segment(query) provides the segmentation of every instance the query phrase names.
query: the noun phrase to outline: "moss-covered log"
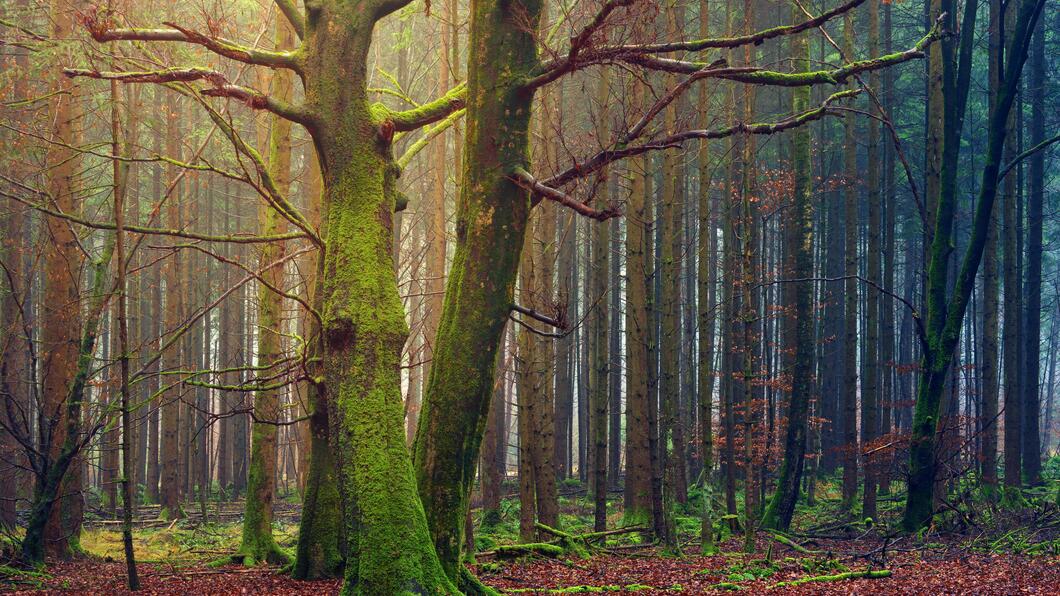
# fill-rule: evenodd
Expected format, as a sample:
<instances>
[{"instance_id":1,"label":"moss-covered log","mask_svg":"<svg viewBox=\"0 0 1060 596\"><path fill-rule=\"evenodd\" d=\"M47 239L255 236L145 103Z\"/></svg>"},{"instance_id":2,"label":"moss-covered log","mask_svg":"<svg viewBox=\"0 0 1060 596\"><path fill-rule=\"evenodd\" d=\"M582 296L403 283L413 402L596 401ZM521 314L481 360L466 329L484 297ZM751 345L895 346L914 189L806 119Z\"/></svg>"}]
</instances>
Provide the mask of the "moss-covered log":
<instances>
[{"instance_id":1,"label":"moss-covered log","mask_svg":"<svg viewBox=\"0 0 1060 596\"><path fill-rule=\"evenodd\" d=\"M868 570L847 572L831 575L824 575L801 578L794 580L777 583L774 587L782 587L803 585L808 583L823 582L840 581L852 579L876 579L889 577L893 574L890 570L882 569L880 570Z\"/></svg>"},{"instance_id":2,"label":"moss-covered log","mask_svg":"<svg viewBox=\"0 0 1060 596\"><path fill-rule=\"evenodd\" d=\"M559 545L551 543L524 543L526 544L504 545L498 546L494 552L495 556L499 558L517 558L527 556L541 556L553 558L562 556L567 553L567 549Z\"/></svg>"}]
</instances>

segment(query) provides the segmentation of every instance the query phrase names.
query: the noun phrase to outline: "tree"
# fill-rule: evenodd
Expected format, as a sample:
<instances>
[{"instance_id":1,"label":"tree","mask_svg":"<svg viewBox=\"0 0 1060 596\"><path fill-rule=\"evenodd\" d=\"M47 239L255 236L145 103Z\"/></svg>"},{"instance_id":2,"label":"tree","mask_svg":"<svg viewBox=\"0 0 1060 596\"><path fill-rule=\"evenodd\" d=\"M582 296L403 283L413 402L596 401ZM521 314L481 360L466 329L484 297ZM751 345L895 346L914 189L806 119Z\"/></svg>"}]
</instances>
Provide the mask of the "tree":
<instances>
[{"instance_id":1,"label":"tree","mask_svg":"<svg viewBox=\"0 0 1060 596\"><path fill-rule=\"evenodd\" d=\"M260 51L174 24L162 29L119 28L104 14L86 18L86 26L98 41L117 39L197 44L221 56L252 65L291 70L302 79L306 97L303 105L293 105L250 88L230 83L221 73L199 67L130 73L67 71L71 75L165 84L203 82L202 95L232 98L304 126L312 136L322 168L325 237L321 238L276 187L258 154L229 133L240 152L254 161L266 201L298 231L288 235L308 238L324 249L319 310L323 348L321 374L327 385L331 438L336 447L339 486L343 501L346 554L344 593L396 593L409 590L453 591L452 584L441 570L427 527L404 440L399 371L401 349L408 332L391 262L392 212L404 202L394 188L400 170L390 148L395 134L443 120L462 106L462 89L458 87L439 99L406 111L395 111L368 100L366 67L374 24L408 2L397 0L367 0L353 4L328 0L310 3L304 16L291 1L278 1L276 5L303 42L293 51ZM209 110L212 121L223 127L224 120Z\"/></svg>"},{"instance_id":2,"label":"tree","mask_svg":"<svg viewBox=\"0 0 1060 596\"><path fill-rule=\"evenodd\" d=\"M1030 33L1043 8L1044 0L1025 0L1019 4L1012 35L1007 43L1001 81L989 119L987 155L982 172L982 181L976 202L972 231L952 293L946 292L956 196L954 165L964 105L963 94L957 95L956 90L967 89L967 69L971 67L962 55L971 53L969 35L962 38L960 66L954 71L952 59L944 61L943 83L955 105L946 107L944 121L945 135L943 151L950 151L942 160L943 169L936 199L937 212L929 256L926 302L928 311L920 333L923 355L912 427L908 491L902 524L906 530L916 530L929 524L933 517L933 498L937 469L935 458L935 437L938 429L942 393L983 252L997 190L1010 110L1015 100L1021 72L1028 53ZM966 32L973 30L975 7L967 8L963 21Z\"/></svg>"},{"instance_id":3,"label":"tree","mask_svg":"<svg viewBox=\"0 0 1060 596\"><path fill-rule=\"evenodd\" d=\"M1023 357L1025 366L1023 392L1023 477L1031 486L1041 482L1041 444L1039 428L1039 378L1040 366L1042 269L1043 246L1044 156L1040 151L1030 158L1027 212L1028 232L1027 245L1026 278L1022 294L1025 298L1024 339ZM1031 109L1029 145L1034 148L1045 141L1045 23L1041 20L1033 31L1030 59L1030 79L1028 87Z\"/></svg>"},{"instance_id":4,"label":"tree","mask_svg":"<svg viewBox=\"0 0 1060 596\"><path fill-rule=\"evenodd\" d=\"M657 116L695 82L714 78L749 84L799 86L846 80L849 76L918 58L938 33L934 30L913 48L871 61L852 63L834 70L792 74L761 70L748 73L728 66L670 59L664 56L679 51L738 47L805 31L861 4L857 0L795 25L728 38L612 46L599 41L610 15L632 3L628 0L607 1L571 38L570 48L549 59L538 55L534 35L541 16L539 4L517 5L491 0L474 0L471 4L467 126L463 176L458 206L456 248L448 282L444 309L414 451L420 491L438 553L450 578L459 573L460 543L474 468L492 393L494 360L512 303L516 269L532 205L544 200L555 201L591 219L606 219L615 214L610 205L588 205L561 190L615 162L693 140L723 138L739 134L773 134L834 113L830 105L839 98L830 95L822 105L777 122L752 124L740 123L713 130L668 131L650 140L644 135ZM537 179L529 169L528 134L534 91L572 72L615 61L686 76L658 98L635 123L604 144L604 149L546 180Z\"/></svg>"},{"instance_id":5,"label":"tree","mask_svg":"<svg viewBox=\"0 0 1060 596\"><path fill-rule=\"evenodd\" d=\"M277 440L280 418L280 391L271 380L282 363L283 296L275 289L284 287L284 267L273 263L283 263L286 251L286 242L278 241L263 245L259 255L259 266L264 272L258 291L258 337L259 387L254 398L255 415L252 430L251 451L243 525L242 543L236 557L248 566L263 562L285 565L289 558L274 541L272 529L277 457ZM291 188L291 121L271 113L268 129L268 168L278 194L288 196ZM268 204L260 204L258 214L260 234L267 236L281 235L287 232L287 221ZM289 103L293 95L293 72L280 68L271 79L271 95L276 101ZM275 23L275 49L287 53L294 48L294 31L288 19L277 19Z\"/></svg>"},{"instance_id":6,"label":"tree","mask_svg":"<svg viewBox=\"0 0 1060 596\"><path fill-rule=\"evenodd\" d=\"M44 258L45 272L41 317L40 348L44 355L41 367L43 411L38 423L41 448L54 467L65 451L65 444L79 442L80 421L70 418L79 414L81 395L75 395L72 388L77 378L81 346L71 339L89 335L88 326L81 318L79 306L81 302L80 281L84 259L73 229L64 221L48 218ZM53 199L55 208L67 213L79 213L81 206L81 190L79 181L80 153L73 148L80 143L82 109L78 88L70 81L55 72L51 90L59 94L60 100L51 103L52 139L56 142L50 146L47 161L49 165L48 193ZM80 467L74 464L69 475L60 475L63 482L60 497L54 507L48 504L51 513L44 531L44 548L49 556L65 558L77 551L83 512L79 495L82 481ZM67 39L75 27L74 12L79 5L60 0L50 2L53 39ZM38 476L34 499L51 498L46 474ZM71 47L66 46L60 55L65 59L72 59ZM24 545L33 547L31 533L28 529ZM33 552L30 560L41 560Z\"/></svg>"},{"instance_id":7,"label":"tree","mask_svg":"<svg viewBox=\"0 0 1060 596\"><path fill-rule=\"evenodd\" d=\"M791 166L794 173L793 202L792 216L785 226L785 245L787 268L795 284L793 310L788 316L795 319L795 336L786 339L793 342L794 351L790 401L787 410L787 425L784 443L784 457L777 482L777 489L767 507L762 521L763 527L787 530L790 525L798 495L805 459L808 415L813 384L813 331L814 319L812 303L813 284L808 281L813 275L813 230L814 208L810 183L812 172L809 129L803 126L791 133ZM791 54L796 58L801 73L809 69L809 45L804 39L796 38L792 40ZM792 111L798 113L808 109L810 95L809 88L797 88L792 95ZM792 10L793 21L797 21L803 16L796 6Z\"/></svg>"}]
</instances>

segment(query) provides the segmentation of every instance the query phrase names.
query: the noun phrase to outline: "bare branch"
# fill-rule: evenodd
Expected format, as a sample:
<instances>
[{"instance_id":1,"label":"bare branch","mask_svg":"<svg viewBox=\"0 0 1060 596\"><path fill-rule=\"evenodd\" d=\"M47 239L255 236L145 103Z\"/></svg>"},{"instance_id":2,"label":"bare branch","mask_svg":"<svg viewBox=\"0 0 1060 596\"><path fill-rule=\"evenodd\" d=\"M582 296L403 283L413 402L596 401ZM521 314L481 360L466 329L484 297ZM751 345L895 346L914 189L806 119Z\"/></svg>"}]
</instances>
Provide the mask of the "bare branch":
<instances>
[{"instance_id":1,"label":"bare branch","mask_svg":"<svg viewBox=\"0 0 1060 596\"><path fill-rule=\"evenodd\" d=\"M617 46L609 48L602 48L600 52L633 53L666 53L684 51L695 52L707 49L729 49L747 45L759 45L770 39L798 34L802 32L822 25L833 18L849 11L864 3L866 0L852 0L818 16L796 24L779 26L745 35L721 38L714 38L655 44Z\"/></svg>"},{"instance_id":2,"label":"bare branch","mask_svg":"<svg viewBox=\"0 0 1060 596\"><path fill-rule=\"evenodd\" d=\"M643 144L632 146L623 146L613 149L604 150L556 175L539 183L546 187L555 189L595 172L616 161L653 151L675 148L690 140L697 139L717 139L740 134L767 135L791 129L821 118L827 115L835 115L838 110L830 105L841 99L852 97L858 94L861 90L844 90L830 96L818 107L772 123L737 123L722 129L706 130L690 130L677 133Z\"/></svg>"},{"instance_id":3,"label":"bare branch","mask_svg":"<svg viewBox=\"0 0 1060 596\"><path fill-rule=\"evenodd\" d=\"M524 307L513 303L511 307L512 311L520 313L530 317L538 321L556 328L562 331L566 331L569 327L567 320L547 316L533 309Z\"/></svg>"},{"instance_id":4,"label":"bare branch","mask_svg":"<svg viewBox=\"0 0 1060 596\"><path fill-rule=\"evenodd\" d=\"M237 99L252 108L266 110L291 121L307 126L311 121L311 115L305 108L279 101L257 90L229 83L221 72L199 67L170 68L153 71L123 71L115 72L84 69L64 68L63 73L69 78L84 77L105 80L114 80L126 83L149 83L160 84L198 81L201 80L213 85L200 91L203 95Z\"/></svg>"},{"instance_id":5,"label":"bare branch","mask_svg":"<svg viewBox=\"0 0 1060 596\"><path fill-rule=\"evenodd\" d=\"M169 28L117 28L111 20L100 14L84 14L79 17L83 25L94 39L99 42L118 41L140 41L183 42L202 46L218 55L249 64L278 68L286 68L297 71L301 70L295 52L278 52L246 47L227 39L212 36L169 22L163 23Z\"/></svg>"},{"instance_id":6,"label":"bare branch","mask_svg":"<svg viewBox=\"0 0 1060 596\"><path fill-rule=\"evenodd\" d=\"M925 56L924 49L942 37L941 17L932 27L912 48L873 59L851 62L835 69L793 73L786 73L761 69L743 69L733 72L717 72L709 78L719 78L743 83L773 86L793 87L822 84L842 84L849 78L864 72L878 70ZM632 56L622 58L623 61L650 69L681 74L695 74L711 66L698 62L684 61L650 56Z\"/></svg>"},{"instance_id":7,"label":"bare branch","mask_svg":"<svg viewBox=\"0 0 1060 596\"><path fill-rule=\"evenodd\" d=\"M156 228L126 224L122 228L129 232L140 234L170 236L210 242L224 242L250 244L255 243L265 243L286 240L291 240L308 237L305 233L297 232L267 236L245 235L217 235L205 234L177 229ZM112 230L116 228L115 224L111 222L97 222L50 208L45 205L28 200L13 193L0 191L0 196L13 200L47 215L63 219L72 223L95 229Z\"/></svg>"},{"instance_id":8,"label":"bare branch","mask_svg":"<svg viewBox=\"0 0 1060 596\"><path fill-rule=\"evenodd\" d=\"M554 201L573 210L583 216L599 221L603 221L620 215L619 210L610 206L602 210L595 209L546 184L541 183L524 169L517 166L509 177L511 181L534 194L534 196Z\"/></svg>"},{"instance_id":9,"label":"bare branch","mask_svg":"<svg viewBox=\"0 0 1060 596\"><path fill-rule=\"evenodd\" d=\"M747 45L759 45L769 39L797 34L822 25L831 19L863 4L866 0L852 0L814 18L792 25L779 26L746 35L652 44L635 44L606 46L589 51L585 47L592 33L601 26L609 13L619 6L626 6L633 3L628 1L606 3L591 24L584 29L581 35L574 38L566 56L543 63L533 77L524 86L531 89L545 85L568 73L592 64L599 64L617 61L636 62L638 57L647 57L651 55L685 51L696 52L708 49L735 48ZM665 60L657 64L664 65L671 61ZM687 73L691 71L670 71Z\"/></svg>"}]
</instances>

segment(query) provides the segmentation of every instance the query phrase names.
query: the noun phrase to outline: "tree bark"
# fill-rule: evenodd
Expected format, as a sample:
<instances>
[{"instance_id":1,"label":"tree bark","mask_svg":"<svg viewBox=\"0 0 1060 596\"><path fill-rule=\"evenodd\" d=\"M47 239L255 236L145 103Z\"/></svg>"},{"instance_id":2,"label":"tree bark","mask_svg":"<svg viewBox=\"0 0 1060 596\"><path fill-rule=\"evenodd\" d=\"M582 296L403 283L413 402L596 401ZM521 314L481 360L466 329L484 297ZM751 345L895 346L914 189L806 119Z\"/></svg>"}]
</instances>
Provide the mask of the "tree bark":
<instances>
[{"instance_id":1,"label":"tree bark","mask_svg":"<svg viewBox=\"0 0 1060 596\"><path fill-rule=\"evenodd\" d=\"M68 428L80 428L80 420L68 420L71 413L80 417L80 407L66 402L75 398L69 393L78 372L79 347L78 340L82 334L80 281L84 259L73 229L66 221L49 217L46 222L43 263L44 276L42 297L40 342L43 409L39 418L38 435L41 449L52 462L53 469L67 441L79 441L80 437L68 437ZM52 85L57 98L50 103L51 137L56 143L49 145L47 190L55 208L65 213L79 214L81 210L80 153L74 148L80 145L82 121L80 87L56 71ZM80 458L70 466L70 472L58 478L62 481L58 502L53 506L44 531L44 550L50 557L67 558L77 551L82 519L82 477ZM73 35L76 3L54 0L51 4L52 38L67 39ZM47 477L37 477L38 495L49 486ZM68 50L63 50L57 59L65 61L74 59Z\"/></svg>"},{"instance_id":2,"label":"tree bark","mask_svg":"<svg viewBox=\"0 0 1060 596\"><path fill-rule=\"evenodd\" d=\"M791 395L787 413L787 422L783 457L777 482L777 489L767 507L762 522L764 527L785 530L789 528L797 500L805 459L808 417L813 384L814 336L813 282L803 281L794 283L792 311L788 316L794 318L794 336L788 335L785 344L793 353L791 379ZM813 231L814 211L812 185L812 170L809 128L801 127L791 134L791 166L794 174L793 205L790 217L784 225L786 265L783 269L796 280L813 278ZM792 54L800 70L807 70L809 62L809 44L804 38L798 37L792 40ZM796 88L792 95L792 113L800 113L808 108L810 92L809 88ZM793 6L792 15L794 22L801 20L802 12Z\"/></svg>"}]
</instances>

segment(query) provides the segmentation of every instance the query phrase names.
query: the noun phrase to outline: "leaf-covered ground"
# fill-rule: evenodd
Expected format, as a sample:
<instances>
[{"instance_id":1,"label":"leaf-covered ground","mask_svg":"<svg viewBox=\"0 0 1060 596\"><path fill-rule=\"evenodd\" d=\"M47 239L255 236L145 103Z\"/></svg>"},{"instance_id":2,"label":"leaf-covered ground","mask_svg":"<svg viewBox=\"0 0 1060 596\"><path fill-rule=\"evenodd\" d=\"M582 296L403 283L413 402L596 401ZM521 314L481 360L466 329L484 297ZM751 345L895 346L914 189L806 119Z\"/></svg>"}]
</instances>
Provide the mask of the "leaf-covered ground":
<instances>
[{"instance_id":1,"label":"leaf-covered ground","mask_svg":"<svg viewBox=\"0 0 1060 596\"><path fill-rule=\"evenodd\" d=\"M821 553L803 554L761 537L757 556L729 551L713 556L660 557L653 549L626 553L599 553L588 559L536 560L504 563L480 562L480 571L485 582L505 593L632 592L666 594L700 594L740 592L750 594L1056 594L1060 589L1060 556L1027 556L973 552L960 545L892 543L885 552L877 541L831 541L811 545ZM203 564L148 564L140 566L144 595L263 595L270 594L315 595L337 594L339 581L301 582L266 567L248 569L234 566L212 569ZM47 573L7 577L6 590L19 594L124 594L124 567L120 561L89 558L50 566ZM781 583L859 571L869 568L890 570L889 578L815 581L794 586ZM722 545L724 549L740 548L738 539Z\"/></svg>"},{"instance_id":2,"label":"leaf-covered ground","mask_svg":"<svg viewBox=\"0 0 1060 596\"><path fill-rule=\"evenodd\" d=\"M836 482L818 484L816 506L799 505L794 526L797 549L760 532L752 555L743 553L743 535L731 533L723 516L715 520L716 534L723 538L717 555L701 557L697 543L703 494L693 490L688 504L675 510L675 526L684 546L682 556L664 556L651 544L640 544L636 532L612 533L590 542L592 555L585 559L572 549L565 557L504 560L495 558L500 547L519 542L519 502L514 497L503 500L499 522L487 529L476 523L477 574L487 584L507 594L630 592L661 594L721 594L736 591L746 594L1060 594L1060 482L1014 494L1000 500L985 500L970 493L937 517L937 526L915 537L893 532L902 500L897 497L882 499L876 522L842 506ZM197 518L168 523L155 519L158 512L144 508L134 536L144 595L336 595L340 581L301 582L268 567L210 566L238 548L241 532L238 504L218 503ZM115 522L94 518L81 535L81 545L89 555L76 561L51 564L42 572L19 571L3 564L17 553L17 536L0 535L0 591L22 594L126 594L122 546ZM572 535L592 532L592 506L582 486L565 486L560 501L560 526ZM297 538L297 506L277 520L273 531L280 546L293 553ZM608 528L622 526L621 494L616 494L609 505ZM886 577L849 578L867 570Z\"/></svg>"},{"instance_id":3,"label":"leaf-covered ground","mask_svg":"<svg viewBox=\"0 0 1060 596\"><path fill-rule=\"evenodd\" d=\"M998 594L1060 594L1060 557L1026 557L1014 555L974 553L959 547L941 546L895 553L874 565L862 555L879 548L880 544L848 543L816 555L799 554L784 546L775 545L770 562L765 559L766 547L756 555L728 552L713 556L662 557L645 553L636 556L612 554L597 555L587 560L559 561L541 560L511 564L483 575L486 583L503 591L536 594L601 591L616 591L663 594L759 593L780 594ZM808 581L797 586L784 583L868 570L890 570L890 576L876 579L849 579ZM729 542L724 547L739 548L738 542Z\"/></svg>"}]
</instances>

